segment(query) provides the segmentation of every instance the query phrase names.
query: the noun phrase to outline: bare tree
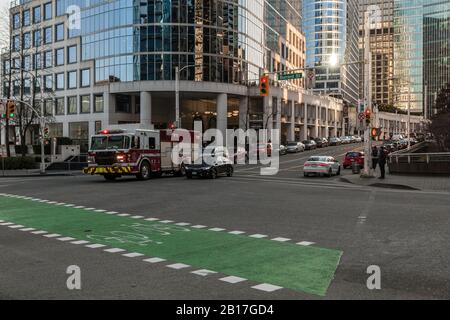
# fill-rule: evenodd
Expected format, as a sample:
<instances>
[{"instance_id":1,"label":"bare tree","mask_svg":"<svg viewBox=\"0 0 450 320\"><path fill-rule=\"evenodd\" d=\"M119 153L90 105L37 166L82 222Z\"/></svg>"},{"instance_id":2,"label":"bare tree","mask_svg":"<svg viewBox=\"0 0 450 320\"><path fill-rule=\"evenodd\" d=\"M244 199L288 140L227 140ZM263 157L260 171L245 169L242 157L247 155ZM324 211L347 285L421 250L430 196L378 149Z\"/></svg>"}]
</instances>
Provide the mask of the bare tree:
<instances>
[{"instance_id":1,"label":"bare tree","mask_svg":"<svg viewBox=\"0 0 450 320\"><path fill-rule=\"evenodd\" d=\"M47 114L42 112L44 106L44 102L48 102L54 97L53 84L53 76L50 89L47 85L43 80L45 75L52 75L53 55L49 64L44 53L44 39L42 35L39 40L32 39L33 32L40 29L40 24L34 25L29 32L29 37L25 40L23 23L20 23L19 41L14 41L10 45L10 50L6 55L9 61L10 72L9 72L10 94L7 96L16 101L16 116L13 123L18 129L21 147L21 155L25 156L27 152L26 147L26 141L27 135L39 122L40 118L44 118L46 123L54 122L51 113ZM43 138L43 129L40 125L41 132L39 134L40 138ZM19 12L21 17L23 17L20 7Z\"/></svg>"},{"instance_id":2,"label":"bare tree","mask_svg":"<svg viewBox=\"0 0 450 320\"><path fill-rule=\"evenodd\" d=\"M1 16L0 23L0 50L6 49L9 48L10 37L9 30L9 10L7 5L4 5L0 6L0 18Z\"/></svg>"}]
</instances>

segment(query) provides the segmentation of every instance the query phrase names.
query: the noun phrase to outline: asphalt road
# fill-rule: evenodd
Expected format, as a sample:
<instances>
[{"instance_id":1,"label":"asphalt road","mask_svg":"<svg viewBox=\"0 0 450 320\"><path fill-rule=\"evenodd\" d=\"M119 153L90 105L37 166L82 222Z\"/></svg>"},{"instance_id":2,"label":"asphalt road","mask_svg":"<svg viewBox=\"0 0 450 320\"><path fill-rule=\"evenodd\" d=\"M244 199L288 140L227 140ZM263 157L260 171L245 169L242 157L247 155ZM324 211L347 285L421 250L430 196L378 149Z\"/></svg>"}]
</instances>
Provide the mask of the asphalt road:
<instances>
[{"instance_id":1,"label":"asphalt road","mask_svg":"<svg viewBox=\"0 0 450 320\"><path fill-rule=\"evenodd\" d=\"M233 284L219 280L231 274L216 273L205 276L191 273L203 266L175 269L166 266L180 261L145 263L141 257L130 258L118 253L108 253L102 248L95 249L19 230L28 227L23 221L18 228L0 224L0 299L325 299L450 299L450 222L448 213L450 198L448 194L368 188L341 183L338 178L304 178L300 168L309 155L331 155L341 160L346 151L362 147L357 144L282 156L279 175L273 176L260 176L258 167L237 167L235 177L212 180L191 180L169 177L142 182L129 178L107 183L100 177L79 176L71 177L22 178L0 178L0 193L39 198L61 203L141 216L135 220L154 217L171 221L168 226L180 222L225 230L207 231L208 241L215 237L214 232L223 234L237 229L249 235L265 235L267 239L278 239L287 243L306 243L311 252L319 252L323 249L342 253L336 269L331 272L331 281L324 296L309 291L284 288L269 292L251 288L260 283L251 279ZM52 204L44 204L41 211L33 211L32 200L12 199L0 196L0 220L8 221L2 215L15 219L14 213L27 215L25 221L52 226L52 219L39 221L39 214L49 214ZM66 268L74 264L81 268L82 290L68 290ZM368 277L367 268L372 265L379 266L381 271L381 290L368 290L366 283ZM182 258L189 259L189 253L199 255L198 249L187 237L185 242L178 243L186 253ZM264 270L264 259L254 269L265 271L264 277L271 278L273 270ZM76 211L69 212L85 224L87 219ZM224 255L236 249L228 245L224 239ZM259 244L262 252L271 240L260 240ZM92 217L93 228L100 224L99 218ZM290 262L289 257L280 256L280 260ZM73 226L57 226L65 231ZM15 202L23 204L20 212ZM343 174L352 174L347 170Z\"/></svg>"}]
</instances>

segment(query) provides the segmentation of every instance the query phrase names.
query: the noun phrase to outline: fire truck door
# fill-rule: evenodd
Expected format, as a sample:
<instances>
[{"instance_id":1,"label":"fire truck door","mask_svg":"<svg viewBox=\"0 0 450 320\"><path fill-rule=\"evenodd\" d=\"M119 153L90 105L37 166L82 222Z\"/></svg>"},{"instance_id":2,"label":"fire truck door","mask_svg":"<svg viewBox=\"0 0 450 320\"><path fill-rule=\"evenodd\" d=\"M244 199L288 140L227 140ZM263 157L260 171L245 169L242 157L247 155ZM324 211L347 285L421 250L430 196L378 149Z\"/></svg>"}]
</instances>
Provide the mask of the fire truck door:
<instances>
[{"instance_id":1,"label":"fire truck door","mask_svg":"<svg viewBox=\"0 0 450 320\"><path fill-rule=\"evenodd\" d=\"M172 155L173 143L171 142L162 142L161 145L161 165L162 169L168 171L168 170L172 170L174 169L172 159Z\"/></svg>"}]
</instances>

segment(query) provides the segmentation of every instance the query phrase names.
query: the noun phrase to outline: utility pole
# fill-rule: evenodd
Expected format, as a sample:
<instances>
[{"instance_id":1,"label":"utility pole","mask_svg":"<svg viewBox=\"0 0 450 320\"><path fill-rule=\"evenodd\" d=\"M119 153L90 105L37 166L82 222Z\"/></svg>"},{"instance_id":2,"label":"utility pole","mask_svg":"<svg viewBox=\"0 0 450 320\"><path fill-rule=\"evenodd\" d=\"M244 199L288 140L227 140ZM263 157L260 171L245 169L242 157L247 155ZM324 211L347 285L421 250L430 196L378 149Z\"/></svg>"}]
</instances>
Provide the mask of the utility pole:
<instances>
[{"instance_id":1,"label":"utility pole","mask_svg":"<svg viewBox=\"0 0 450 320\"><path fill-rule=\"evenodd\" d=\"M372 105L372 92L371 81L372 77L371 68L371 64L370 37L370 17L369 12L365 12L364 43L364 65L365 63L364 82L365 106L370 112L370 114L373 114ZM371 134L372 120L370 123L366 125L364 137L364 167L363 176L368 178L373 177L371 166L371 151L372 147Z\"/></svg>"}]
</instances>

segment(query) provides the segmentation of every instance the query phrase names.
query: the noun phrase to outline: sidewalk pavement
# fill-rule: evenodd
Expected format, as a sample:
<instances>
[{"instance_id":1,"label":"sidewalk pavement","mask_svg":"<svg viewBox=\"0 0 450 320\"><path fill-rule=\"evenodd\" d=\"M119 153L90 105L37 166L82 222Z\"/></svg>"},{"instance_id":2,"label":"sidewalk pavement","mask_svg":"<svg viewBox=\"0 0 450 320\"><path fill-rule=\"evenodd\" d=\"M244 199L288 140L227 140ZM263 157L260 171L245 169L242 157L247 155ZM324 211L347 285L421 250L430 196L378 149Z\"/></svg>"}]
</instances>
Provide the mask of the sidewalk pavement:
<instances>
[{"instance_id":1,"label":"sidewalk pavement","mask_svg":"<svg viewBox=\"0 0 450 320\"><path fill-rule=\"evenodd\" d=\"M82 174L82 172L80 171L75 170L69 171L46 171L45 175L40 173L40 169L25 169L21 170L0 170L0 179L3 178L26 177L37 177L60 176L70 176Z\"/></svg>"},{"instance_id":2,"label":"sidewalk pavement","mask_svg":"<svg viewBox=\"0 0 450 320\"><path fill-rule=\"evenodd\" d=\"M392 175L388 173L388 170L386 166L386 178L383 180L377 178L381 176L378 166L375 174L375 178L363 178L358 174L346 175L341 178L341 181L358 185L367 186L396 189L413 190L429 191L450 192L450 176L440 176L418 175Z\"/></svg>"}]
</instances>

